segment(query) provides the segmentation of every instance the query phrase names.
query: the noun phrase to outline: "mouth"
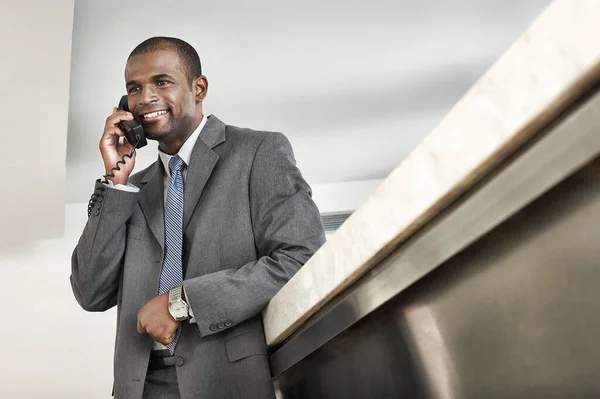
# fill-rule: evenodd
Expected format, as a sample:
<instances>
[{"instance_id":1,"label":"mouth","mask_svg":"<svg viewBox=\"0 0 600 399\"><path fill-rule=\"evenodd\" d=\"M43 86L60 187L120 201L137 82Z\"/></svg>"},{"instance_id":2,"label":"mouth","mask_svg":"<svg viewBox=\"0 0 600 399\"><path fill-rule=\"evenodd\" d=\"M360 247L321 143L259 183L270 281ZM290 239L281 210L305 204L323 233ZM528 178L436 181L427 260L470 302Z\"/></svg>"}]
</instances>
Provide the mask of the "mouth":
<instances>
[{"instance_id":1,"label":"mouth","mask_svg":"<svg viewBox=\"0 0 600 399\"><path fill-rule=\"evenodd\" d=\"M155 111L143 114L140 115L140 119L143 121L152 121L157 120L166 115L169 113L167 110L157 110L159 111Z\"/></svg>"}]
</instances>

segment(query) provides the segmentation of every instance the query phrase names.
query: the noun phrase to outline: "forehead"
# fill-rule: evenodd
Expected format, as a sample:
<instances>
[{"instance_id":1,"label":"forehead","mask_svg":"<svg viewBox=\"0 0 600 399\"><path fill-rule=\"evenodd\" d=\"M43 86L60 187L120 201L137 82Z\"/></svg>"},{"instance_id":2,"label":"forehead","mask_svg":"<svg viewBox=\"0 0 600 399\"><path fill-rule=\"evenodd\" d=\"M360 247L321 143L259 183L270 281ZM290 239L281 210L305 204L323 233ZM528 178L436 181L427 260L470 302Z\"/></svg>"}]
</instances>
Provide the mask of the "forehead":
<instances>
[{"instance_id":1,"label":"forehead","mask_svg":"<svg viewBox=\"0 0 600 399\"><path fill-rule=\"evenodd\" d=\"M176 77L184 78L184 69L180 58L177 52L173 50L159 50L147 53L135 55L128 60L125 70L125 77L126 81L135 80L142 80L156 75L167 74Z\"/></svg>"}]
</instances>

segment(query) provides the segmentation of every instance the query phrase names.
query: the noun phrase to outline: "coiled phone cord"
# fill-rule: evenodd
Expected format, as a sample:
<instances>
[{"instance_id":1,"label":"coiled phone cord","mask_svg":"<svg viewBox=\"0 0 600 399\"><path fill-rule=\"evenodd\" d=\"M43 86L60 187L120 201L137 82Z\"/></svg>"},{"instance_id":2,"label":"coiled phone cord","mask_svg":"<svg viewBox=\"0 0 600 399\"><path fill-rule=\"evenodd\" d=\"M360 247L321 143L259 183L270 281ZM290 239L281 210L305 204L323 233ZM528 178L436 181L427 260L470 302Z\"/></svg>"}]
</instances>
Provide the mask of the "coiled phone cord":
<instances>
[{"instance_id":1,"label":"coiled phone cord","mask_svg":"<svg viewBox=\"0 0 600 399\"><path fill-rule=\"evenodd\" d=\"M139 137L129 154L124 154L122 157L110 171L109 173L103 176L103 180L97 180L104 185L100 189L102 192L106 190L106 186L108 186L108 177L115 177L114 171L121 171L120 164L124 165L126 163L126 159L131 159L133 156L137 147L140 142ZM90 217L96 201L103 202L104 196L100 193L94 192L91 197L88 203L88 208L87 212L89 218Z\"/></svg>"}]
</instances>

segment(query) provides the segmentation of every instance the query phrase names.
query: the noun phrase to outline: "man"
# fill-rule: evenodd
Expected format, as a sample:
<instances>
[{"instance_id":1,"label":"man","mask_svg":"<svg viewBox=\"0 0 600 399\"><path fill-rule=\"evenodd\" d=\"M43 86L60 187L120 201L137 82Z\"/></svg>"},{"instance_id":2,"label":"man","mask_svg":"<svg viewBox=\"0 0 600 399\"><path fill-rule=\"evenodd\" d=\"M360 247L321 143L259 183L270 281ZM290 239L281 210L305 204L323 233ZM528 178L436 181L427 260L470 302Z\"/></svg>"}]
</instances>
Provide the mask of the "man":
<instances>
[{"instance_id":1,"label":"man","mask_svg":"<svg viewBox=\"0 0 600 399\"><path fill-rule=\"evenodd\" d=\"M318 211L311 198L310 189L296 167L289 141L279 133L253 131L226 125L214 116L206 117L201 107L209 86L206 77L202 75L199 57L190 45L178 39L155 37L142 42L131 54L126 64L125 75L130 112L115 109L107 119L99 147L108 174L122 157L132 150L132 144L118 140L125 135L118 123L135 119L141 122L147 138L159 142L159 159L149 167L131 176L136 158L127 159L106 185L98 181L90 208L91 214L72 257L71 284L77 301L87 311L104 311L116 305L118 309L114 367L115 371L114 396L120 398L274 398L260 313L267 303L325 241Z\"/></svg>"}]
</instances>

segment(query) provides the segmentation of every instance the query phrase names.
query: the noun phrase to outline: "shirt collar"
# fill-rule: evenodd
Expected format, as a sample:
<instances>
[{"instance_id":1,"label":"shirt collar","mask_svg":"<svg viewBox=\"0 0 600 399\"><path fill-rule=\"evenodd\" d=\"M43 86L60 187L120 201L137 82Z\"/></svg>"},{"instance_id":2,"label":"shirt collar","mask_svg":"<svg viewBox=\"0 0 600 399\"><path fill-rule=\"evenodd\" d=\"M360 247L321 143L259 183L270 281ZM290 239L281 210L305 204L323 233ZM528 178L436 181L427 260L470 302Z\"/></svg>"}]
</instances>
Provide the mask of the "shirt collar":
<instances>
[{"instance_id":1,"label":"shirt collar","mask_svg":"<svg viewBox=\"0 0 600 399\"><path fill-rule=\"evenodd\" d=\"M177 154L184 161L186 165L189 165L192 152L196 142L201 132L207 121L207 117L203 115L201 123L199 125L189 138L184 143ZM165 153L158 149L159 156L162 163L167 176L171 177L169 163L172 157L176 155L170 155Z\"/></svg>"}]
</instances>

